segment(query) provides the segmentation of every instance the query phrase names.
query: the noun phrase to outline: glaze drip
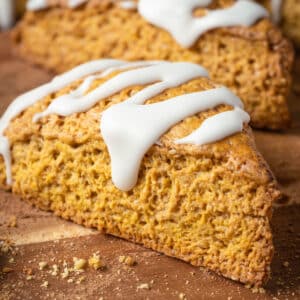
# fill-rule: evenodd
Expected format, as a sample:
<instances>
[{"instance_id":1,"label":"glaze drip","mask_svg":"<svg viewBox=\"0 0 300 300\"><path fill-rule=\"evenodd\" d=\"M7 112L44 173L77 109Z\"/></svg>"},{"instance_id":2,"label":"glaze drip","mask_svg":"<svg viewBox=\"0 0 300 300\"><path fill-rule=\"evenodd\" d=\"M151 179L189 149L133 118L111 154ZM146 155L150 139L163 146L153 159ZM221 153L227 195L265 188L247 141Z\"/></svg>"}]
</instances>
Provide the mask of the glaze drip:
<instances>
[{"instance_id":1,"label":"glaze drip","mask_svg":"<svg viewBox=\"0 0 300 300\"><path fill-rule=\"evenodd\" d=\"M121 8L129 10L132 10L137 8L137 3L134 1L121 1L119 5L120 5Z\"/></svg>"},{"instance_id":2,"label":"glaze drip","mask_svg":"<svg viewBox=\"0 0 300 300\"><path fill-rule=\"evenodd\" d=\"M48 7L48 3L47 0L28 0L26 6L27 10L32 11L36 11L46 9Z\"/></svg>"}]
</instances>

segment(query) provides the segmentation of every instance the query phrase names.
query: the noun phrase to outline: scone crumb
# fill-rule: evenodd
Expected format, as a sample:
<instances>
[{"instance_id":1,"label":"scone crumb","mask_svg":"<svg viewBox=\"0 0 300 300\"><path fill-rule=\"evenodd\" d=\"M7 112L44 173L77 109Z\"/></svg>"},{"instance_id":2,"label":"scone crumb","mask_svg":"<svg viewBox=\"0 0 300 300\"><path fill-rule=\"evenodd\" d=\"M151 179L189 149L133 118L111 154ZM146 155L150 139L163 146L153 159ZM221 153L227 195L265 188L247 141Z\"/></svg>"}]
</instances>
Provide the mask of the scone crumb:
<instances>
[{"instance_id":1,"label":"scone crumb","mask_svg":"<svg viewBox=\"0 0 300 300\"><path fill-rule=\"evenodd\" d=\"M265 289L264 288L252 287L251 289L252 293L258 294L256 293L264 294L265 293Z\"/></svg>"},{"instance_id":2,"label":"scone crumb","mask_svg":"<svg viewBox=\"0 0 300 300\"><path fill-rule=\"evenodd\" d=\"M140 289L150 290L150 285L147 283L143 283L137 286L138 291Z\"/></svg>"},{"instance_id":3,"label":"scone crumb","mask_svg":"<svg viewBox=\"0 0 300 300\"><path fill-rule=\"evenodd\" d=\"M44 270L48 265L48 263L44 261L40 261L42 262L39 262L39 270Z\"/></svg>"},{"instance_id":4,"label":"scone crumb","mask_svg":"<svg viewBox=\"0 0 300 300\"><path fill-rule=\"evenodd\" d=\"M49 282L48 281L44 281L41 285L41 287L47 288L49 286Z\"/></svg>"},{"instance_id":5,"label":"scone crumb","mask_svg":"<svg viewBox=\"0 0 300 300\"><path fill-rule=\"evenodd\" d=\"M287 261L283 262L283 266L287 268L288 266L289 268L289 263L290 262Z\"/></svg>"},{"instance_id":6,"label":"scone crumb","mask_svg":"<svg viewBox=\"0 0 300 300\"><path fill-rule=\"evenodd\" d=\"M184 293L180 293L179 295L179 299L184 300L186 300L187 299L185 294Z\"/></svg>"},{"instance_id":7,"label":"scone crumb","mask_svg":"<svg viewBox=\"0 0 300 300\"><path fill-rule=\"evenodd\" d=\"M89 258L88 262L89 266L95 270L97 270L103 267L104 266L99 255L95 253Z\"/></svg>"},{"instance_id":8,"label":"scone crumb","mask_svg":"<svg viewBox=\"0 0 300 300\"><path fill-rule=\"evenodd\" d=\"M33 269L32 268L24 267L23 272L27 275L32 275L33 273Z\"/></svg>"},{"instance_id":9,"label":"scone crumb","mask_svg":"<svg viewBox=\"0 0 300 300\"><path fill-rule=\"evenodd\" d=\"M7 224L8 227L13 227L11 228L17 227L17 220L16 216L11 216Z\"/></svg>"},{"instance_id":10,"label":"scone crumb","mask_svg":"<svg viewBox=\"0 0 300 300\"><path fill-rule=\"evenodd\" d=\"M74 265L74 269L78 271L83 271L85 268L87 264L87 261L85 259L81 259L74 257L73 259Z\"/></svg>"},{"instance_id":11,"label":"scone crumb","mask_svg":"<svg viewBox=\"0 0 300 300\"><path fill-rule=\"evenodd\" d=\"M53 276L57 276L59 271L59 268L55 263L52 267L52 271L50 271L50 274Z\"/></svg>"},{"instance_id":12,"label":"scone crumb","mask_svg":"<svg viewBox=\"0 0 300 300\"><path fill-rule=\"evenodd\" d=\"M15 261L15 260L12 256L9 260L9 263L14 263Z\"/></svg>"},{"instance_id":13,"label":"scone crumb","mask_svg":"<svg viewBox=\"0 0 300 300\"><path fill-rule=\"evenodd\" d=\"M28 275L26 278L27 281L29 281L33 279L33 276L32 275Z\"/></svg>"},{"instance_id":14,"label":"scone crumb","mask_svg":"<svg viewBox=\"0 0 300 300\"><path fill-rule=\"evenodd\" d=\"M8 267L3 267L2 270L3 273L9 273L14 271L12 268Z\"/></svg>"},{"instance_id":15,"label":"scone crumb","mask_svg":"<svg viewBox=\"0 0 300 300\"><path fill-rule=\"evenodd\" d=\"M133 266L136 265L136 261L130 256L119 256L119 262L129 266Z\"/></svg>"},{"instance_id":16,"label":"scone crumb","mask_svg":"<svg viewBox=\"0 0 300 300\"><path fill-rule=\"evenodd\" d=\"M73 283L75 281L71 278L66 281L69 283Z\"/></svg>"},{"instance_id":17,"label":"scone crumb","mask_svg":"<svg viewBox=\"0 0 300 300\"><path fill-rule=\"evenodd\" d=\"M61 274L61 277L64 279L68 277L69 275L69 270L66 266Z\"/></svg>"}]
</instances>

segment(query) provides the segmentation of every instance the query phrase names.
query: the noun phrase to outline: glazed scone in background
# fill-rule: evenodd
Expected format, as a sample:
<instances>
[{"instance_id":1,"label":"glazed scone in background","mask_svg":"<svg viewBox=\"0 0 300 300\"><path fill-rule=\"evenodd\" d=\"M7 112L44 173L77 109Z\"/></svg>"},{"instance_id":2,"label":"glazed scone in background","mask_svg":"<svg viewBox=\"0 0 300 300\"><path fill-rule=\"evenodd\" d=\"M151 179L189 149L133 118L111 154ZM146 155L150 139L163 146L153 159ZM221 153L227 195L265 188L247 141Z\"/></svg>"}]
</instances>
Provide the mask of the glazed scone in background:
<instances>
[{"instance_id":1,"label":"glazed scone in background","mask_svg":"<svg viewBox=\"0 0 300 300\"><path fill-rule=\"evenodd\" d=\"M53 100L79 86L82 81L77 81L60 91L46 97L29 108L11 122L5 133L11 144L13 185L12 191L42 209L52 211L57 215L83 225L96 228L184 260L196 266L204 266L234 280L259 286L266 282L270 274L270 265L273 254L272 235L270 225L273 201L279 197L280 193L271 172L263 159L256 149L250 128L245 124L243 131L218 142L203 146L175 144L173 141L190 133L209 117L223 111L231 110L231 106L223 105L200 113L181 122L169 130L147 153L142 161L136 186L128 192L121 192L111 181L110 158L105 144L99 131L99 116L105 109L123 101L143 88L142 86L131 86L99 102L91 109L83 113L77 113L65 118L53 115L44 118L33 124L32 119L35 114L45 110ZM169 89L146 102L155 103L183 94L215 88L215 84L206 78L197 78L186 83ZM2 158L0 158L0 180L2 187L6 187L5 169ZM97 79L93 82L90 92L111 78L117 74L113 74L108 77Z\"/></svg>"},{"instance_id":2,"label":"glazed scone in background","mask_svg":"<svg viewBox=\"0 0 300 300\"><path fill-rule=\"evenodd\" d=\"M300 1L298 0L281 0L280 19L278 24L283 31L286 36L292 40L297 48L300 48ZM264 5L271 11L271 5L273 0L257 0L257 2L261 3Z\"/></svg>"},{"instance_id":3,"label":"glazed scone in background","mask_svg":"<svg viewBox=\"0 0 300 300\"><path fill-rule=\"evenodd\" d=\"M190 61L201 64L208 69L212 78L216 81L229 87L241 97L245 103L246 109L251 115L252 125L258 128L281 129L289 126L290 118L287 105L287 96L290 90L291 80L291 71L293 59L293 50L291 45L282 35L281 31L268 20L264 19L249 27L219 28L206 33L190 48L183 48L176 42L168 32L150 24L135 10L124 9L120 7L119 1L99 0L91 0L75 9L70 9L65 6L63 1L49 1L54 5L42 11L27 12L24 18L14 32L14 40L20 54L33 62L59 73L91 59L110 57L129 60L142 60L161 59L175 61ZM212 8L225 7L232 5L235 1L229 0L215 0L211 6ZM204 9L200 9L195 13L200 15L204 13Z\"/></svg>"}]
</instances>

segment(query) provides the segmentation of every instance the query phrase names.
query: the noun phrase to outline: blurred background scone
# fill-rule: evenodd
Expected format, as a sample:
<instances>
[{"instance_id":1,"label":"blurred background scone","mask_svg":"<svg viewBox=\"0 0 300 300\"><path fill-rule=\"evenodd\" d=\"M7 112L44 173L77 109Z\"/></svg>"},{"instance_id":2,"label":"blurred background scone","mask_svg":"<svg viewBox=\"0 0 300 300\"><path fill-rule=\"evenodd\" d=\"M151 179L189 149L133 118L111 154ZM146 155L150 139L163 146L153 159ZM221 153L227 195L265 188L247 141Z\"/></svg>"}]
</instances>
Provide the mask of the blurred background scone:
<instances>
[{"instance_id":1,"label":"blurred background scone","mask_svg":"<svg viewBox=\"0 0 300 300\"><path fill-rule=\"evenodd\" d=\"M290 91L293 59L293 49L290 43L267 17L268 13L262 6L250 1L214 0L209 6L197 8L194 15L190 9L191 2L178 2L182 7L182 11L188 12L186 24L191 24L202 18L201 23L207 30L202 31L192 43L182 43L175 36L172 28L167 29L146 16L154 6L158 12L165 9L167 13L163 15L164 20L176 19L176 12L172 6L172 2L164 1L158 5L150 1L140 0L138 9L122 5L124 1L101 0L91 0L77 6L67 5L66 1L49 1L45 10L31 2L30 9L14 31L14 40L16 48L21 56L48 69L59 73L92 59L109 58L132 60L155 60L188 61L200 64L207 68L214 80L228 86L244 100L247 111L251 114L252 124L255 128L284 129L290 125L290 117L287 102L287 97ZM194 30L178 23L182 37L192 35ZM232 24L232 18L224 17L225 10L234 8L239 10ZM218 25L208 28L206 19L218 11L220 15L212 21ZM250 18L246 7L250 8ZM141 4L145 9L143 14ZM210 13L206 14L208 8Z\"/></svg>"}]
</instances>

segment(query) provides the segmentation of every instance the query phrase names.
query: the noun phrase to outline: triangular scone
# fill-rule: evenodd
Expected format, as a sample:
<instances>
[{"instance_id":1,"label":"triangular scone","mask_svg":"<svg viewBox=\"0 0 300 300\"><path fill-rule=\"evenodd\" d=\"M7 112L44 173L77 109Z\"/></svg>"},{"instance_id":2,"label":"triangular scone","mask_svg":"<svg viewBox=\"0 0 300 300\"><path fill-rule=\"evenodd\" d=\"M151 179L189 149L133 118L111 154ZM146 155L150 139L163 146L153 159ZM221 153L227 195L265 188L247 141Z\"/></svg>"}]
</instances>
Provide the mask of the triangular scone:
<instances>
[{"instance_id":1,"label":"triangular scone","mask_svg":"<svg viewBox=\"0 0 300 300\"><path fill-rule=\"evenodd\" d=\"M258 13L248 17L252 9L242 8L223 23L236 26L222 27L224 15L218 15L213 21L204 19L208 7L213 14L218 9L225 10L235 5L258 6L254 1L212 0L210 5L206 7L208 1L177 1L175 6L172 0L153 1L149 0L135 1L146 3L142 14L135 9L122 5L122 1L104 0L93 0L79 1L78 4L85 3L74 8L67 8L67 1L59 0L49 0L45 10L34 1L27 7L35 11L28 11L15 31L14 40L20 54L34 62L59 73L91 59L111 57L111 58L131 60L155 60L188 61L201 64L209 70L212 79L231 88L244 101L246 110L251 115L252 125L257 128L282 129L287 127L290 122L287 100L291 84L291 72L293 60L293 49L288 40L284 38L280 30L266 16L268 11L262 12L263 8L254 8ZM213 29L205 31L192 43L187 38L198 26L197 21L207 24L214 24ZM180 3L183 14L175 20L172 12ZM190 12L191 3L198 3L204 7L197 9L194 13ZM179 28L178 32L169 27L170 23ZM156 17L162 9L161 20L157 22Z\"/></svg>"},{"instance_id":2,"label":"triangular scone","mask_svg":"<svg viewBox=\"0 0 300 300\"><path fill-rule=\"evenodd\" d=\"M84 82L77 80L57 92L52 93L28 107L9 123L4 136L10 143L12 162L12 191L42 209L52 211L57 215L85 226L97 228L107 233L124 238L198 266L205 267L234 280L257 286L264 284L269 277L273 250L270 220L272 213L272 203L280 194L275 180L266 163L256 149L250 128L245 123L242 131L215 142L201 146L193 144L177 144L179 139L187 136L210 118L232 110L232 105L218 105L184 119L169 130L151 146L144 156L138 171L138 181L125 193L112 182L111 159L99 128L103 128L102 120L108 110L152 87L152 85L130 85L101 100L90 109L64 117L53 114L33 120L60 96L71 95L74 99L68 109L74 108L79 100L86 99L73 92L80 86L89 82L88 92L83 93L88 96L118 76L130 71L120 69L114 72L112 68L107 76L87 77ZM195 78L169 88L148 99L145 104L159 104L178 96L221 88L205 77L195 76ZM38 89L18 99L21 106L42 94L42 90ZM1 185L6 188L5 164L0 156ZM60 78L56 78L53 82L41 88L47 91L55 84L60 84ZM0 130L8 116L6 112L0 123ZM201 93L198 100L201 104L204 100ZM127 161L121 161L122 165L126 167ZM141 73L148 71L146 66ZM126 144L126 137L121 141Z\"/></svg>"},{"instance_id":3,"label":"triangular scone","mask_svg":"<svg viewBox=\"0 0 300 300\"><path fill-rule=\"evenodd\" d=\"M300 5L299 1L295 0L257 0L257 2L262 4L267 7L270 11L272 18L282 29L285 35L292 40L297 48L300 48Z\"/></svg>"}]
</instances>

